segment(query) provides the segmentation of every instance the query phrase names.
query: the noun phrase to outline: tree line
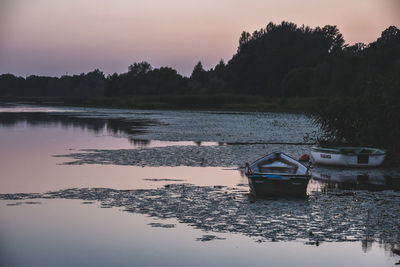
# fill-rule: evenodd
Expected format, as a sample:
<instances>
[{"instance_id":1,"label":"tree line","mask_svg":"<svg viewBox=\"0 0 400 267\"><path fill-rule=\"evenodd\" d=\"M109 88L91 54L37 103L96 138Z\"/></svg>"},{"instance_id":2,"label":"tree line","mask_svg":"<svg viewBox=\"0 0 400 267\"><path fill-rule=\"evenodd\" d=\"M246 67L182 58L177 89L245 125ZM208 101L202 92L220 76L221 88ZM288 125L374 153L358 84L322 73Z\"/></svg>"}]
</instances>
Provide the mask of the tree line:
<instances>
[{"instance_id":1,"label":"tree line","mask_svg":"<svg viewBox=\"0 0 400 267\"><path fill-rule=\"evenodd\" d=\"M66 75L59 77L51 77L32 75L25 78L16 76L12 74L6 74L0 75L0 96L7 97L95 97L104 95L105 89L107 85L108 81L103 72L97 69L94 70L94 71L77 75L71 75L73 76Z\"/></svg>"},{"instance_id":2,"label":"tree line","mask_svg":"<svg viewBox=\"0 0 400 267\"><path fill-rule=\"evenodd\" d=\"M336 26L329 26L312 28L288 22L279 24L270 23L265 27L252 33L242 32L236 54L226 63L222 59L213 69L205 70L200 61L196 64L190 77L184 77L171 67L154 68L147 62L138 62L131 65L126 73L105 76L100 70L78 75L57 77L31 76L25 78L7 74L0 75L0 96L27 96L94 97L99 96L120 97L140 95L209 94L238 94L257 95L269 97L359 96L369 93L375 93L379 90L390 90L399 82L400 62L400 30L394 26L387 28L376 41L366 45L361 43L348 46Z\"/></svg>"}]
</instances>

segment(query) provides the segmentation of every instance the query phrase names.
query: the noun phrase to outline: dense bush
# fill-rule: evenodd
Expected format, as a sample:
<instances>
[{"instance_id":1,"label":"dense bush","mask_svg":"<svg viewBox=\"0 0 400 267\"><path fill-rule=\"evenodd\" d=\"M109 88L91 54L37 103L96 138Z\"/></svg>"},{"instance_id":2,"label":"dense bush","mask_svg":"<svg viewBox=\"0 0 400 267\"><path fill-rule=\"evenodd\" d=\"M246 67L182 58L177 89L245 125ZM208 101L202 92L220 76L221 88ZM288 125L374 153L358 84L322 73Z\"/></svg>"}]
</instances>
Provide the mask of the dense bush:
<instances>
[{"instance_id":1,"label":"dense bush","mask_svg":"<svg viewBox=\"0 0 400 267\"><path fill-rule=\"evenodd\" d=\"M364 49L355 49L357 55L349 56L345 50L345 62L337 63L344 68L341 72L344 77L350 74L349 81L342 79L342 86L346 86L346 90L336 90L339 97L333 98L320 106L313 114L315 121L320 124L325 132L325 136L321 140L345 143L380 146L392 151L400 151L400 35L400 31L393 26L384 31L379 39ZM330 86L338 86L336 83Z\"/></svg>"}]
</instances>

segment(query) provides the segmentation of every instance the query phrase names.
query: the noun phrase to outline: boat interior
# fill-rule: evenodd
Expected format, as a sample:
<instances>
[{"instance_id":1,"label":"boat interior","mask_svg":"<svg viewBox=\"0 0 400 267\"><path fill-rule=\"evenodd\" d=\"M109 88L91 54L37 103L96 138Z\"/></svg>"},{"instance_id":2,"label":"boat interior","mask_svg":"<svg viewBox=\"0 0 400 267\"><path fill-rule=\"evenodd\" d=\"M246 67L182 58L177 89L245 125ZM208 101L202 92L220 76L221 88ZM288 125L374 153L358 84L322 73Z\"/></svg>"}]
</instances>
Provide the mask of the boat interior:
<instances>
[{"instance_id":1,"label":"boat interior","mask_svg":"<svg viewBox=\"0 0 400 267\"><path fill-rule=\"evenodd\" d=\"M298 165L285 159L281 157L273 157L261 161L257 163L258 171L264 173L279 173L296 174L298 169Z\"/></svg>"},{"instance_id":2,"label":"boat interior","mask_svg":"<svg viewBox=\"0 0 400 267\"><path fill-rule=\"evenodd\" d=\"M344 154L374 154L378 152L376 149L362 148L339 148L340 152Z\"/></svg>"},{"instance_id":3,"label":"boat interior","mask_svg":"<svg viewBox=\"0 0 400 267\"><path fill-rule=\"evenodd\" d=\"M385 152L379 149L374 148L362 147L340 147L334 148L336 147L330 148L326 147L322 147L320 148L316 148L322 151L320 152L331 153L339 153L349 155L357 155L361 154L370 155L374 155L378 154L380 155L385 153Z\"/></svg>"}]
</instances>

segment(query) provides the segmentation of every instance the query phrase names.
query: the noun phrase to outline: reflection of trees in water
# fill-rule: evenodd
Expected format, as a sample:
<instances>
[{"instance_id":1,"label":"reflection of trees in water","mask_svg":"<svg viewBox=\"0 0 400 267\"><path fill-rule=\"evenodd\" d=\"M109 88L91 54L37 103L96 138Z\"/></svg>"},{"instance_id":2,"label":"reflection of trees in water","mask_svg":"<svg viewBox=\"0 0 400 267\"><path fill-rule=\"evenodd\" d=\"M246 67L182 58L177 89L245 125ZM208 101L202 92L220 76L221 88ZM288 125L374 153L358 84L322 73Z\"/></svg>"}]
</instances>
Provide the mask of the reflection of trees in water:
<instances>
[{"instance_id":1,"label":"reflection of trees in water","mask_svg":"<svg viewBox=\"0 0 400 267\"><path fill-rule=\"evenodd\" d=\"M244 168L240 168L239 171L241 177L247 177L245 173L245 169Z\"/></svg>"},{"instance_id":2,"label":"reflection of trees in water","mask_svg":"<svg viewBox=\"0 0 400 267\"><path fill-rule=\"evenodd\" d=\"M388 242L387 243L385 238L383 237L378 238L376 242L379 246L380 248L384 249L384 251L390 252L391 256L400 256L400 234L398 233L393 233L395 236L395 240L399 240L398 241L397 243ZM372 246L375 242L374 238L370 235L370 236L366 235L365 239L361 240L362 251L365 253L369 252L372 248Z\"/></svg>"},{"instance_id":3,"label":"reflection of trees in water","mask_svg":"<svg viewBox=\"0 0 400 267\"><path fill-rule=\"evenodd\" d=\"M146 147L150 145L151 141L151 140L140 139L130 138L129 140L132 145L136 147Z\"/></svg>"},{"instance_id":4,"label":"reflection of trees in water","mask_svg":"<svg viewBox=\"0 0 400 267\"><path fill-rule=\"evenodd\" d=\"M362 251L365 253L369 252L371 250L373 242L374 242L373 238L372 238L368 236L366 236L365 239L364 239L361 241Z\"/></svg>"},{"instance_id":5,"label":"reflection of trees in water","mask_svg":"<svg viewBox=\"0 0 400 267\"><path fill-rule=\"evenodd\" d=\"M122 134L134 135L146 133L147 127L153 125L157 125L156 121L148 119L138 119L110 118L86 117L82 114L76 113L52 113L34 112L30 113L24 112L11 112L9 113L5 112L0 114L0 125L6 127L14 127L18 124L25 123L31 127L42 126L59 126L65 128L78 128L82 130L90 131L96 134L104 133L105 132L112 135L124 135Z\"/></svg>"}]
</instances>

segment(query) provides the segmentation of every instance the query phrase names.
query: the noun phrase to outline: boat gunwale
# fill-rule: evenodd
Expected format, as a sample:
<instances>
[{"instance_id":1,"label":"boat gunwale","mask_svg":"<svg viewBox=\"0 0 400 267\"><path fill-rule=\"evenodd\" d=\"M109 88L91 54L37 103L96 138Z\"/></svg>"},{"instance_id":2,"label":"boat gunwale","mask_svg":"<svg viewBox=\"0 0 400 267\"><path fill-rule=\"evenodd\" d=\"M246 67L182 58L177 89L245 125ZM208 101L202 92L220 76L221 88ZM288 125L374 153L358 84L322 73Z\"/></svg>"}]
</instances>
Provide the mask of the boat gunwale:
<instances>
[{"instance_id":1,"label":"boat gunwale","mask_svg":"<svg viewBox=\"0 0 400 267\"><path fill-rule=\"evenodd\" d=\"M328 147L318 146L314 146L310 148L312 152L320 152L330 154L336 154L347 155L351 156L362 155L379 156L386 155L386 152L383 150L378 148L362 147ZM362 153L358 152L355 150L367 150L371 151L372 152ZM344 149L349 150L353 150L355 151L344 151Z\"/></svg>"},{"instance_id":2,"label":"boat gunwale","mask_svg":"<svg viewBox=\"0 0 400 267\"><path fill-rule=\"evenodd\" d=\"M292 179L300 178L302 179L306 179L304 178L310 179L312 175L308 174L295 174L277 173L264 173L256 172L252 172L250 173L246 173L246 176L251 179L258 178L266 178L280 180L279 178L271 177L266 177L264 176L270 175L281 176L285 178L292 177ZM251 177L255 175L257 175L257 177Z\"/></svg>"},{"instance_id":3,"label":"boat gunwale","mask_svg":"<svg viewBox=\"0 0 400 267\"><path fill-rule=\"evenodd\" d=\"M288 157L293 160L299 164L303 166L307 169L308 169L307 166L304 165L304 164L290 156L284 153L280 152L272 152L272 153L265 155L252 162L252 163L248 165L250 166L254 165L253 164L267 156L272 155L270 154L275 154L277 153L282 154Z\"/></svg>"},{"instance_id":4,"label":"boat gunwale","mask_svg":"<svg viewBox=\"0 0 400 267\"><path fill-rule=\"evenodd\" d=\"M282 152L273 152L271 153L263 156L254 161L250 164L249 164L247 169L248 169L245 174L248 178L252 179L258 177L248 177L250 176L257 175L261 176L270 175L278 175L282 176L286 178L288 177L299 178L306 178L311 179L311 175L309 173L309 168L299 161L288 155ZM287 157L293 160L298 164L302 165L306 170L305 174L282 173L269 173L271 172L266 173L260 172L256 172L251 170L251 166L263 158L272 154L276 154L276 153L285 155ZM261 177L264 178L274 179L275 178L269 177Z\"/></svg>"}]
</instances>

